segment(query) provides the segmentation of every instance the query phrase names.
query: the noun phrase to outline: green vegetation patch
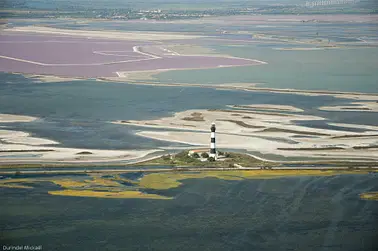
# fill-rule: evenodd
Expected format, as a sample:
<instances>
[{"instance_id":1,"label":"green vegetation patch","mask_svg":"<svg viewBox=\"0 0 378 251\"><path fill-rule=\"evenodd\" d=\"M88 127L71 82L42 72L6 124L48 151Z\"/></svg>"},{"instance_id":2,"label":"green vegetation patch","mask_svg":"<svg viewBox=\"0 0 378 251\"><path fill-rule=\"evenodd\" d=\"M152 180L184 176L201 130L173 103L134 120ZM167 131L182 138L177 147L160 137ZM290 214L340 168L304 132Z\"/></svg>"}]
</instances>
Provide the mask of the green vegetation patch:
<instances>
[{"instance_id":1,"label":"green vegetation patch","mask_svg":"<svg viewBox=\"0 0 378 251\"><path fill-rule=\"evenodd\" d=\"M76 153L78 155L90 155L94 153L87 151L84 151Z\"/></svg>"},{"instance_id":2,"label":"green vegetation patch","mask_svg":"<svg viewBox=\"0 0 378 251\"><path fill-rule=\"evenodd\" d=\"M246 154L236 153L224 153L224 155L216 161L201 161L201 159L193 155L192 157L188 155L189 151L184 151L174 155L166 155L155 159L140 163L137 165L162 165L178 167L203 167L226 168L233 168L235 164L240 165L244 167L269 167L273 165L272 162L264 161L255 158L251 156ZM203 158L208 158L209 156L204 153L200 155ZM277 166L279 164L273 163Z\"/></svg>"},{"instance_id":3,"label":"green vegetation patch","mask_svg":"<svg viewBox=\"0 0 378 251\"><path fill-rule=\"evenodd\" d=\"M205 121L202 113L195 112L193 113L192 113L190 117L186 117L182 118L182 120L189 121L197 121L195 122Z\"/></svg>"},{"instance_id":4,"label":"green vegetation patch","mask_svg":"<svg viewBox=\"0 0 378 251\"><path fill-rule=\"evenodd\" d=\"M60 187L60 190L56 190L48 191L48 194L53 195L70 196L87 197L110 198L128 198L151 199L170 199L172 198L151 193L145 193L139 190L138 182L123 178L118 175L111 175L103 176L96 174L98 175L91 175L84 179L68 178L59 178L55 177L45 178L22 178L6 179L0 180L0 187L9 188L18 188L27 189L34 188L31 185L43 182L50 182Z\"/></svg>"}]
</instances>

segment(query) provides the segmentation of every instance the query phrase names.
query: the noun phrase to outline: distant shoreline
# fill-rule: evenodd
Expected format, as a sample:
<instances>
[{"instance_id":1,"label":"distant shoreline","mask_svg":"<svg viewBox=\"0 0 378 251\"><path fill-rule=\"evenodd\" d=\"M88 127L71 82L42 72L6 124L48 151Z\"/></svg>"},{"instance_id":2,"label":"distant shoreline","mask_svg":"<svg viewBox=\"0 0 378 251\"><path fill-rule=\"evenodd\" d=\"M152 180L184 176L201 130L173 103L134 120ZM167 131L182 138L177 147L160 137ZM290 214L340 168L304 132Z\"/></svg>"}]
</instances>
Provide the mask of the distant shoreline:
<instances>
[{"instance_id":1,"label":"distant shoreline","mask_svg":"<svg viewBox=\"0 0 378 251\"><path fill-rule=\"evenodd\" d=\"M343 98L361 100L378 100L378 93L354 92L339 91L317 90L294 89L290 88L278 88L260 87L256 87L257 83L233 83L211 84L202 84L180 83L161 83L144 81L142 80L138 81L114 77L106 78L108 77L93 78L95 79L78 77L76 78L67 78L63 76L38 74L26 74L18 72L9 72L9 74L14 74L21 75L27 78L31 78L45 82L50 82L81 81L88 80L107 81L116 83L120 83L132 85L149 85L153 86L176 87L194 87L209 88L231 90L237 90L257 92L285 93L302 95L315 96L333 96L337 98ZM157 75L160 71L156 70ZM143 71L139 72L143 74Z\"/></svg>"}]
</instances>

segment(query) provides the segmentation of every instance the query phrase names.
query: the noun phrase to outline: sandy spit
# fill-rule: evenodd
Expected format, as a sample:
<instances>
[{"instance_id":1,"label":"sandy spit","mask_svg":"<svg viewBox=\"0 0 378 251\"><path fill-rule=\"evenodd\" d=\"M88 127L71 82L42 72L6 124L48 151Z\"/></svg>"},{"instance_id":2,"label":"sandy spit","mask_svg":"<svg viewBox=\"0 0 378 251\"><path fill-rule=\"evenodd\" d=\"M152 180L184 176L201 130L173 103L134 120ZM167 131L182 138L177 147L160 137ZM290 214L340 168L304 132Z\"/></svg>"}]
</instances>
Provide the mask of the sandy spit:
<instances>
[{"instance_id":1,"label":"sandy spit","mask_svg":"<svg viewBox=\"0 0 378 251\"><path fill-rule=\"evenodd\" d=\"M30 116L21 115L5 114L1 114L0 112L0 123L6 123L23 122L31 122L37 120L38 118Z\"/></svg>"}]
</instances>

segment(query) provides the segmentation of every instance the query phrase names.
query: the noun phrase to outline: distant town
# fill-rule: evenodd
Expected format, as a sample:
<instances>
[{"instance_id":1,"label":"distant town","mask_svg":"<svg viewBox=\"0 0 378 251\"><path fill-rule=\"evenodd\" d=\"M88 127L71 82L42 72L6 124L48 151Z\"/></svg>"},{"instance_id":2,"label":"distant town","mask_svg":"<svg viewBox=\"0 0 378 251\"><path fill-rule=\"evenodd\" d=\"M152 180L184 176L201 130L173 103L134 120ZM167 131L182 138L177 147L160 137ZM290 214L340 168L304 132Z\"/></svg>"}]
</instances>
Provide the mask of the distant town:
<instances>
[{"instance_id":1,"label":"distant town","mask_svg":"<svg viewBox=\"0 0 378 251\"><path fill-rule=\"evenodd\" d=\"M368 13L372 14L378 12L377 5L369 5L359 0L320 0L318 1L307 1L302 4L282 4L258 6L240 5L236 5L232 8L222 8L222 5L212 8L208 8L204 9L200 8L187 9L175 8L138 8L131 6L128 8L100 8L76 5L69 8L62 6L56 9L36 10L30 8L26 9L22 4L17 4L9 3L7 7L1 10L2 16L6 18L49 18L53 19L60 18L80 18L114 20L171 20L194 19L205 17L218 16L247 15L280 14L315 14L319 13L326 14L333 14L344 13L357 14Z\"/></svg>"}]
</instances>

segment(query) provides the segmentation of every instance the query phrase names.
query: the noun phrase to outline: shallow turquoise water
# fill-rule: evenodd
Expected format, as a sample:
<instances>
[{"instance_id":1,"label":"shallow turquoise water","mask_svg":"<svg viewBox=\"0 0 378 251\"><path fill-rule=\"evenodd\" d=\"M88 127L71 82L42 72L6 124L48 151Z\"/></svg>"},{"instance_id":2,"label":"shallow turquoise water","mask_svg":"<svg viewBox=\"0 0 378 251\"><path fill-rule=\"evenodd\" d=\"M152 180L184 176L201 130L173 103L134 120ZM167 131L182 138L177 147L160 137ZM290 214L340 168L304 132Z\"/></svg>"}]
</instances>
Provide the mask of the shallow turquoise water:
<instances>
[{"instance_id":1,"label":"shallow turquoise water","mask_svg":"<svg viewBox=\"0 0 378 251\"><path fill-rule=\"evenodd\" d=\"M344 91L357 92L378 93L378 48L331 49L327 50L301 51L284 51L274 50L274 48L289 47L299 47L297 46L277 44L259 45L250 44L242 47L236 47L216 45L210 46L219 52L229 54L235 56L261 60L267 62L267 65L202 70L174 71L161 73L155 77L161 82L198 83L204 84L213 83L237 83L241 82L250 83L261 83L260 87L279 88L286 88L312 90Z\"/></svg>"}]
</instances>

